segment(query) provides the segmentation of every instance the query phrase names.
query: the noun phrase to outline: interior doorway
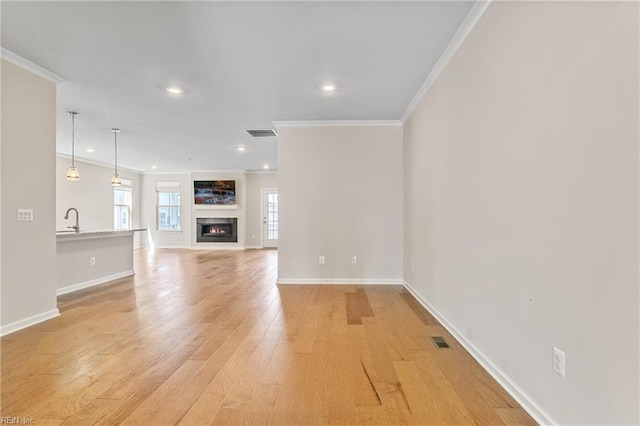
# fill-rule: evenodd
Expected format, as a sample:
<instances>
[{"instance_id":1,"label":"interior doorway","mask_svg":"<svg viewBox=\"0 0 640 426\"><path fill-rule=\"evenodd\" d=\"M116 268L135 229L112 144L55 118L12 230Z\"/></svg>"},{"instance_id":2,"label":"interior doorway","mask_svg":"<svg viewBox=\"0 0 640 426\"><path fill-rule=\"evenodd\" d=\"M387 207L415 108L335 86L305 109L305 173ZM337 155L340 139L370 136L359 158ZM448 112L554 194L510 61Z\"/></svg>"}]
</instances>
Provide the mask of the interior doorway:
<instances>
[{"instance_id":1,"label":"interior doorway","mask_svg":"<svg viewBox=\"0 0 640 426\"><path fill-rule=\"evenodd\" d=\"M277 189L262 189L262 244L263 248L278 248L278 194Z\"/></svg>"}]
</instances>

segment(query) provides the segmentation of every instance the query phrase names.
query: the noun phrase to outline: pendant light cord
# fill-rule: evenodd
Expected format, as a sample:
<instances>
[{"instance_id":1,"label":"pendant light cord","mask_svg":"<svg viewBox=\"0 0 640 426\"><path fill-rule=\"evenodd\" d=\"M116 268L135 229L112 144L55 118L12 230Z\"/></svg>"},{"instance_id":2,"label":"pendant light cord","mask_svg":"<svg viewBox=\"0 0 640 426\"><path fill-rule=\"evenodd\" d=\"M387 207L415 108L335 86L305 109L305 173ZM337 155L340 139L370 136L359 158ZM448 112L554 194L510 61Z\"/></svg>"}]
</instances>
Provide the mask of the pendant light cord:
<instances>
[{"instance_id":1,"label":"pendant light cord","mask_svg":"<svg viewBox=\"0 0 640 426\"><path fill-rule=\"evenodd\" d=\"M75 113L70 113L70 114L72 118L72 167L75 167L75 154L74 156L75 150Z\"/></svg>"},{"instance_id":2,"label":"pendant light cord","mask_svg":"<svg viewBox=\"0 0 640 426\"><path fill-rule=\"evenodd\" d=\"M117 157L118 159L117 152L117 132L118 131L114 132L115 144L115 174L118 175L117 162Z\"/></svg>"}]
</instances>

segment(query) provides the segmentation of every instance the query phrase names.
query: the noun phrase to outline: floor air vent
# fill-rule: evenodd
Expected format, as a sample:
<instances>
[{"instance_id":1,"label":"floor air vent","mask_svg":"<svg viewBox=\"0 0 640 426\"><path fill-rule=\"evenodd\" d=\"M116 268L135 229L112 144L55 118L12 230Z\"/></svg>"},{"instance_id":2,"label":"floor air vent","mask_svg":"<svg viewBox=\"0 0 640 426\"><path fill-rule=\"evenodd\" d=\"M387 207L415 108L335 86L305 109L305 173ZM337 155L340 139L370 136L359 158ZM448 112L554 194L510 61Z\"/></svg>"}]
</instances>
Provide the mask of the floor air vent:
<instances>
[{"instance_id":1,"label":"floor air vent","mask_svg":"<svg viewBox=\"0 0 640 426\"><path fill-rule=\"evenodd\" d=\"M431 338L435 344L438 348L450 348L450 347L446 341L440 336L432 336Z\"/></svg>"},{"instance_id":2,"label":"floor air vent","mask_svg":"<svg viewBox=\"0 0 640 426\"><path fill-rule=\"evenodd\" d=\"M247 130L248 133L253 137L273 137L277 136L277 133L272 129L262 129L258 130Z\"/></svg>"}]
</instances>

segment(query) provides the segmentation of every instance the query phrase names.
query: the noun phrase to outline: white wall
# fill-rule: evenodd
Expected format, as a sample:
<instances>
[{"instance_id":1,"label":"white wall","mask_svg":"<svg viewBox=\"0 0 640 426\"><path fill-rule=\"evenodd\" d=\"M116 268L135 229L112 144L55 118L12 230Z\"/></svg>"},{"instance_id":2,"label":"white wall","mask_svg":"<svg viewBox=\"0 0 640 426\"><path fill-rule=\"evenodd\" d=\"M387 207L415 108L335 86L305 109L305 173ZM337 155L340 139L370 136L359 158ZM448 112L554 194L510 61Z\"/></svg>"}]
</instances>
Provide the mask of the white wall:
<instances>
[{"instance_id":1,"label":"white wall","mask_svg":"<svg viewBox=\"0 0 640 426\"><path fill-rule=\"evenodd\" d=\"M191 205L193 204L192 187L193 186L189 172L184 174L146 174L142 176L141 194L142 204L142 226L149 229L149 234L155 247L173 248L188 248L191 244ZM181 208L180 207L181 223L181 231L157 231L157 215L156 211L157 203L157 197L156 186L157 182L178 182L180 186Z\"/></svg>"},{"instance_id":2,"label":"white wall","mask_svg":"<svg viewBox=\"0 0 640 426\"><path fill-rule=\"evenodd\" d=\"M280 238L279 243L279 282L400 282L402 258L402 126L368 126L279 127L279 143L278 174ZM321 255L326 256L326 263L320 266L317 259ZM351 259L354 255L358 257L358 265L352 265Z\"/></svg>"},{"instance_id":3,"label":"white wall","mask_svg":"<svg viewBox=\"0 0 640 426\"><path fill-rule=\"evenodd\" d=\"M57 194L56 199L56 230L64 230L75 223L75 213L70 213L69 219L65 220L64 215L68 208L73 207L78 209L80 216L80 228L84 231L112 230L114 226L113 187L110 183L114 171L112 167L99 165L76 160L76 166L80 174L80 180L75 182L66 180L66 173L71 163L71 158L57 156L56 177ZM119 177L132 180L132 228L139 228L141 223L141 174L125 170L119 169ZM142 238L146 238L144 232Z\"/></svg>"},{"instance_id":4,"label":"white wall","mask_svg":"<svg viewBox=\"0 0 640 426\"><path fill-rule=\"evenodd\" d=\"M1 100L2 106L1 155L2 245L1 334L57 315L56 300L56 248L55 225L55 179L56 91L55 84L2 59L1 64ZM33 209L33 222L17 222L17 209Z\"/></svg>"},{"instance_id":5,"label":"white wall","mask_svg":"<svg viewBox=\"0 0 640 426\"><path fill-rule=\"evenodd\" d=\"M639 424L639 395L638 186L638 2L494 2L407 122L404 131L405 231L404 277L426 303L457 331L459 337L478 353L538 409L539 418L559 424ZM566 378L561 378L551 369L553 345L566 352Z\"/></svg>"},{"instance_id":6,"label":"white wall","mask_svg":"<svg viewBox=\"0 0 640 426\"><path fill-rule=\"evenodd\" d=\"M262 189L277 189L278 183L278 176L276 172L248 172L246 176L247 178L247 194L246 201L247 207L246 222L245 247L261 248L263 243L262 239L263 229L262 202Z\"/></svg>"}]
</instances>

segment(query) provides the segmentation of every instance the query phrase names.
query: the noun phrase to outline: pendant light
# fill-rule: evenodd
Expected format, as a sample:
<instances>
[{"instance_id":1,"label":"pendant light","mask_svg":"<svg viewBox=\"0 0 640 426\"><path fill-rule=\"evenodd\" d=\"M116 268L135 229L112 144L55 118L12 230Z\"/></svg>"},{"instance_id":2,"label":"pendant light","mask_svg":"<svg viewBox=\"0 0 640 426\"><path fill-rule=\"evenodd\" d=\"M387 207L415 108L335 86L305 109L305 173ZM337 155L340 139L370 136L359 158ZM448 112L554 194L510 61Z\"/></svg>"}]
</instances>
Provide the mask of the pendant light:
<instances>
[{"instance_id":1,"label":"pendant light","mask_svg":"<svg viewBox=\"0 0 640 426\"><path fill-rule=\"evenodd\" d=\"M66 175L66 179L70 181L79 181L79 173L75 165L75 140L74 142L75 136L75 117L79 113L72 111L67 112L71 115L72 123L72 161L71 166L68 170Z\"/></svg>"},{"instance_id":2,"label":"pendant light","mask_svg":"<svg viewBox=\"0 0 640 426\"><path fill-rule=\"evenodd\" d=\"M114 186L119 186L121 185L121 181L118 174L117 163L117 135L120 131L120 129L113 128L111 129L114 133L114 137L115 155L115 171L113 176L111 180L111 185Z\"/></svg>"}]
</instances>

